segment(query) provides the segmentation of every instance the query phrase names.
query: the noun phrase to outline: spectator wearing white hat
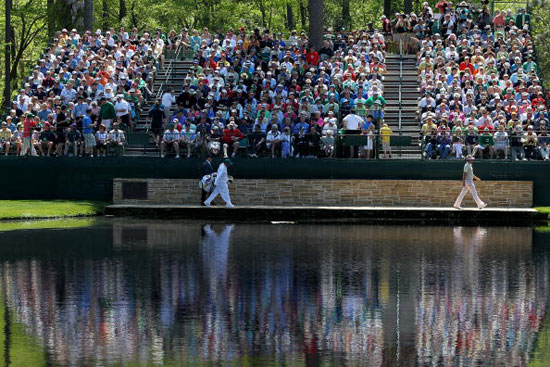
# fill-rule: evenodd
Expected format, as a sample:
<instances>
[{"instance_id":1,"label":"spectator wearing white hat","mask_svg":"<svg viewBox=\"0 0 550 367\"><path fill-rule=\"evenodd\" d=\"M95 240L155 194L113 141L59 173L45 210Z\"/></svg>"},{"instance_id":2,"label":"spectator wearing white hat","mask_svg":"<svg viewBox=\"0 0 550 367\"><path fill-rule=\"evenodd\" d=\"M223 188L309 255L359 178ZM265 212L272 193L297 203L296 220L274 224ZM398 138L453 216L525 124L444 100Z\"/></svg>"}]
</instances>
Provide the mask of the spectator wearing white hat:
<instances>
[{"instance_id":1,"label":"spectator wearing white hat","mask_svg":"<svg viewBox=\"0 0 550 367\"><path fill-rule=\"evenodd\" d=\"M223 150L224 158L227 158L230 151L231 157L235 157L240 145L240 140L244 137L242 133L238 128L237 124L232 120L231 120L227 126L227 128L223 130L222 140L223 144Z\"/></svg>"},{"instance_id":2,"label":"spectator wearing white hat","mask_svg":"<svg viewBox=\"0 0 550 367\"><path fill-rule=\"evenodd\" d=\"M123 129L130 127L131 130L133 127L132 121L130 117L130 105L124 98L124 94L117 94L117 101L115 105L116 116L118 121Z\"/></svg>"},{"instance_id":3,"label":"spectator wearing white hat","mask_svg":"<svg viewBox=\"0 0 550 367\"><path fill-rule=\"evenodd\" d=\"M327 135L327 132L330 131L332 132L332 136L335 136L337 132L338 128L337 123L337 119L333 117L329 119L328 119L327 123L324 125L322 131L323 135Z\"/></svg>"},{"instance_id":4,"label":"spectator wearing white hat","mask_svg":"<svg viewBox=\"0 0 550 367\"><path fill-rule=\"evenodd\" d=\"M167 125L168 129L164 133L161 142L160 148L161 158L165 158L166 149L171 148L176 152L176 158L179 159L180 157L180 148L179 144L180 138L180 133L174 129L174 125L179 121L175 120L174 123L168 123Z\"/></svg>"},{"instance_id":5,"label":"spectator wearing white hat","mask_svg":"<svg viewBox=\"0 0 550 367\"><path fill-rule=\"evenodd\" d=\"M100 111L99 116L100 114L101 122L104 126L105 125L107 131L110 131L111 126L113 122L116 117L116 113L114 105L106 98L104 96L102 99L101 97Z\"/></svg>"}]
</instances>

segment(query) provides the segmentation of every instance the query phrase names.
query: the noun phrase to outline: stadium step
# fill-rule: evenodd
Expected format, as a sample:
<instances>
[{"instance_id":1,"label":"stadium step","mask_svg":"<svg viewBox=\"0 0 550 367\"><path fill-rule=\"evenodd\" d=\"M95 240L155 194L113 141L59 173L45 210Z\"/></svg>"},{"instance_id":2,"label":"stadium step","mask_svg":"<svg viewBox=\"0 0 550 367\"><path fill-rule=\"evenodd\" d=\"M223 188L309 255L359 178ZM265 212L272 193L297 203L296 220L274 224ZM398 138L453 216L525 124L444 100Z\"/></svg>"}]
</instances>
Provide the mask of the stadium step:
<instances>
[{"instance_id":1,"label":"stadium step","mask_svg":"<svg viewBox=\"0 0 550 367\"><path fill-rule=\"evenodd\" d=\"M172 87L175 93L179 93L183 88L184 81L193 65L193 61L189 59L183 60L173 60L168 57L165 61L164 68L160 68L156 73L153 83L152 95L150 95L148 99L143 102L140 117L136 120L135 127L135 131L141 131L146 129L145 125L149 122L148 119L147 112L152 104L153 104L161 87L165 90L168 87ZM143 152L133 152L130 148L128 152L137 155L143 154ZM150 148L159 151L154 145ZM172 62L172 67L171 71L169 70L170 66L170 62Z\"/></svg>"},{"instance_id":2,"label":"stadium step","mask_svg":"<svg viewBox=\"0 0 550 367\"><path fill-rule=\"evenodd\" d=\"M411 159L420 159L421 155L420 149L418 145L418 134L419 130L416 112L417 100L419 95L418 91L416 65L416 55L386 55L386 74L384 77L384 96L387 102L385 110L384 120L394 132L394 134L400 133L403 135L411 137L412 143L411 147L402 147L401 153ZM401 127L399 123L399 116L401 116Z\"/></svg>"}]
</instances>

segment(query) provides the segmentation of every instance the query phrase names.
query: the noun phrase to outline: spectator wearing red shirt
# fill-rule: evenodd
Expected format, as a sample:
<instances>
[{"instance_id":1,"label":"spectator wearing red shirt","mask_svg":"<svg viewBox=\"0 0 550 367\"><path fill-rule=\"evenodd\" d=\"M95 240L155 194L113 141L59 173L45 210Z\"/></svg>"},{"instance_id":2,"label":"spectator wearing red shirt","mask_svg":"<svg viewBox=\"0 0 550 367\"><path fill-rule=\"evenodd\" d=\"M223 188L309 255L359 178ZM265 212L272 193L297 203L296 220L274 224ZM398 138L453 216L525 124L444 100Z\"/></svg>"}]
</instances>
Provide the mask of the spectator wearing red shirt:
<instances>
[{"instance_id":1,"label":"spectator wearing red shirt","mask_svg":"<svg viewBox=\"0 0 550 367\"><path fill-rule=\"evenodd\" d=\"M55 84L55 80L52 76L50 71L47 71L45 76L42 82L42 86L47 89L52 88Z\"/></svg>"},{"instance_id":2,"label":"spectator wearing red shirt","mask_svg":"<svg viewBox=\"0 0 550 367\"><path fill-rule=\"evenodd\" d=\"M217 67L218 63L215 61L215 57L214 56L210 56L206 64L204 65L207 67L209 67L214 70L218 68Z\"/></svg>"},{"instance_id":3,"label":"spectator wearing red shirt","mask_svg":"<svg viewBox=\"0 0 550 367\"><path fill-rule=\"evenodd\" d=\"M537 108L540 104L540 106L545 106L546 101L545 100L543 97L543 93L541 92L539 92L537 97L532 100L532 106L533 108Z\"/></svg>"},{"instance_id":4,"label":"spectator wearing red shirt","mask_svg":"<svg viewBox=\"0 0 550 367\"><path fill-rule=\"evenodd\" d=\"M33 148L32 141L32 136L33 130L36 125L36 121L34 120L34 116L32 113L28 113L23 121L23 148L20 154L21 156L30 155L37 155Z\"/></svg>"},{"instance_id":5,"label":"spectator wearing red shirt","mask_svg":"<svg viewBox=\"0 0 550 367\"><path fill-rule=\"evenodd\" d=\"M473 76L474 72L474 68L473 64L470 63L470 59L469 57L465 57L464 61L460 63L459 68L460 71L464 71L466 68L470 69L470 72Z\"/></svg>"},{"instance_id":6,"label":"spectator wearing red shirt","mask_svg":"<svg viewBox=\"0 0 550 367\"><path fill-rule=\"evenodd\" d=\"M103 85L104 86L106 86L109 81L110 77L110 74L103 68L96 74L96 78L99 78L99 83Z\"/></svg>"},{"instance_id":7,"label":"spectator wearing red shirt","mask_svg":"<svg viewBox=\"0 0 550 367\"><path fill-rule=\"evenodd\" d=\"M312 45L306 55L306 60L309 65L312 65L316 67L318 65L320 57L318 53Z\"/></svg>"},{"instance_id":8,"label":"spectator wearing red shirt","mask_svg":"<svg viewBox=\"0 0 550 367\"><path fill-rule=\"evenodd\" d=\"M238 128L236 123L232 120L223 131L222 139L223 145L224 158L228 158L228 147L231 147L232 149L231 157L235 157L237 151L239 150L240 140L244 137L242 133Z\"/></svg>"},{"instance_id":9,"label":"spectator wearing red shirt","mask_svg":"<svg viewBox=\"0 0 550 367\"><path fill-rule=\"evenodd\" d=\"M448 13L452 4L449 1L445 0L440 0L436 5L436 7L440 12L442 14Z\"/></svg>"}]
</instances>

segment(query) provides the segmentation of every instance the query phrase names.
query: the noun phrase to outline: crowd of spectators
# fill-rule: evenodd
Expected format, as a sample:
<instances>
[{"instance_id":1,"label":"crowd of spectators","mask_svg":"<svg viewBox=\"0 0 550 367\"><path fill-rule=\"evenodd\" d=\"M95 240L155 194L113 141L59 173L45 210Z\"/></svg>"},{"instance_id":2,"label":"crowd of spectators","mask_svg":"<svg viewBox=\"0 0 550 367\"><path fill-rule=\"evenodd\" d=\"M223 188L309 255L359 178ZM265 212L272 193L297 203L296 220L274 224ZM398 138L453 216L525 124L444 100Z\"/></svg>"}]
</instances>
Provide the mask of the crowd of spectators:
<instances>
[{"instance_id":1,"label":"crowd of spectators","mask_svg":"<svg viewBox=\"0 0 550 367\"><path fill-rule=\"evenodd\" d=\"M212 34L205 28L202 33L194 31L190 35L185 29L178 35L171 30L169 47L176 48L180 45L193 55L193 66L186 78L181 93L168 89L150 110L151 130L164 158L168 147L176 153L177 158L183 150L187 157L204 154L230 156L236 155L239 147L245 148L249 156L294 157L335 156L336 137L338 133L371 135L369 142L357 149L349 146L343 155L372 157L374 134L383 115L384 100L382 83L385 70L385 40L383 34L377 32L357 31L334 34L331 29L325 34L322 47L317 49L310 45L304 32L293 31L285 40L281 33L255 30L248 33L244 27L235 32L231 28L224 34ZM163 123L167 117L166 131Z\"/></svg>"},{"instance_id":2,"label":"crowd of spectators","mask_svg":"<svg viewBox=\"0 0 550 367\"><path fill-rule=\"evenodd\" d=\"M125 131L132 129L134 122L141 112L141 105L149 97L156 70L164 61L165 42L159 30L152 35L147 32L141 34L134 28L130 33L121 28L117 33L114 29L79 34L75 28L70 31L63 29L44 53L12 103L12 107L0 129L0 147L5 155L13 153L20 155L104 155L109 152L120 153L125 141Z\"/></svg>"},{"instance_id":3,"label":"crowd of spectators","mask_svg":"<svg viewBox=\"0 0 550 367\"><path fill-rule=\"evenodd\" d=\"M520 160L549 159L548 113L547 102L538 74L538 67L535 61L533 43L529 29L530 15L522 8L515 15L510 11L496 11L492 18L486 5L477 10L462 2L455 6L447 1L439 1L436 14L425 2L421 14L399 15L398 22L414 35L412 39L418 41L418 74L421 97L418 104L418 114L421 120L421 137L423 153L426 158L432 159L463 158L467 153L479 157Z\"/></svg>"},{"instance_id":4,"label":"crowd of spectators","mask_svg":"<svg viewBox=\"0 0 550 367\"><path fill-rule=\"evenodd\" d=\"M302 157L339 156L373 158L379 142L385 157L391 157L390 138L393 133L384 120L383 78L386 71L385 56L387 39L406 44L406 50L417 50L420 97L417 110L421 125L422 154L428 158L460 158L468 154L487 158L549 159L547 127L547 102L538 76L529 24L530 17L524 9L514 15L509 11L497 11L492 19L485 4L480 11L463 2L456 5L443 0L436 5L436 12L425 2L421 14L397 14L392 21L383 16L381 33L369 25L368 29L348 32L327 30L321 48L317 49L309 43L305 32L291 31L289 36L256 29L210 33L208 29L155 34L109 30L83 33L63 29L42 58L15 99L11 110L0 130L0 147L4 154L61 156L120 154L125 144L125 132L130 131L139 115L147 114L149 130L162 158L173 152L177 156L235 156L241 148L251 157ZM165 89L148 110L141 111L145 100L153 95L152 88L156 70L163 65L165 50L179 49L193 58L192 66L180 90ZM359 146L337 144L337 138L354 134L365 135Z\"/></svg>"},{"instance_id":5,"label":"crowd of spectators","mask_svg":"<svg viewBox=\"0 0 550 367\"><path fill-rule=\"evenodd\" d=\"M59 156L67 155L84 156L119 154L125 143L125 132L132 131L134 123L140 114L147 114L150 131L162 157L173 151L177 157L197 155L234 156L243 147L250 156L304 157L335 156L337 133L369 135L363 147L347 147L343 154L373 158L374 135L383 116L384 99L382 83L385 70L385 38L380 32L358 31L334 33L329 29L324 38L322 47L317 50L310 45L304 32L293 31L285 40L280 33L239 30L235 32L231 29L224 34L212 34L205 28L202 32L172 31L165 35L158 30L152 36L146 32L141 34L135 29L128 33L122 27L118 32L114 30L80 33L63 29L46 52L17 96L0 132L0 147L4 154ZM193 65L185 80L182 90L167 88L147 111L141 108L147 98L154 97L152 89L155 72L164 62L165 50L173 50L179 47L188 55L193 55Z\"/></svg>"}]
</instances>

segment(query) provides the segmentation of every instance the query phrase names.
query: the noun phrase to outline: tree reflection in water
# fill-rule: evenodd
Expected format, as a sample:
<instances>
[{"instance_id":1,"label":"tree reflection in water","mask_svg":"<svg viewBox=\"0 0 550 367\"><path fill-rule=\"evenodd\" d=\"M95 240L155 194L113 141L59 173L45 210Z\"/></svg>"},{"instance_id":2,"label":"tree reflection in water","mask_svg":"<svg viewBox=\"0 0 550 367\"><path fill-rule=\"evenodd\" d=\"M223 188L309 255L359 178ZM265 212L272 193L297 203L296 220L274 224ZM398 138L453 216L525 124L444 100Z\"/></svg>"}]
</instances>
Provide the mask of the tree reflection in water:
<instances>
[{"instance_id":1,"label":"tree reflection in water","mask_svg":"<svg viewBox=\"0 0 550 367\"><path fill-rule=\"evenodd\" d=\"M0 234L0 241L11 241L16 253L1 264L3 294L13 319L39 340L53 365L113 365L122 363L192 365L213 362L232 365L255 364L388 366L393 365L527 365L548 299L548 254L532 252L530 228L488 228L377 226L251 225L247 224L202 226L198 223L113 221L82 230L63 230L78 251L56 251L54 238L61 236L60 231L24 232L17 237ZM21 251L16 242L37 244Z\"/></svg>"}]
</instances>

